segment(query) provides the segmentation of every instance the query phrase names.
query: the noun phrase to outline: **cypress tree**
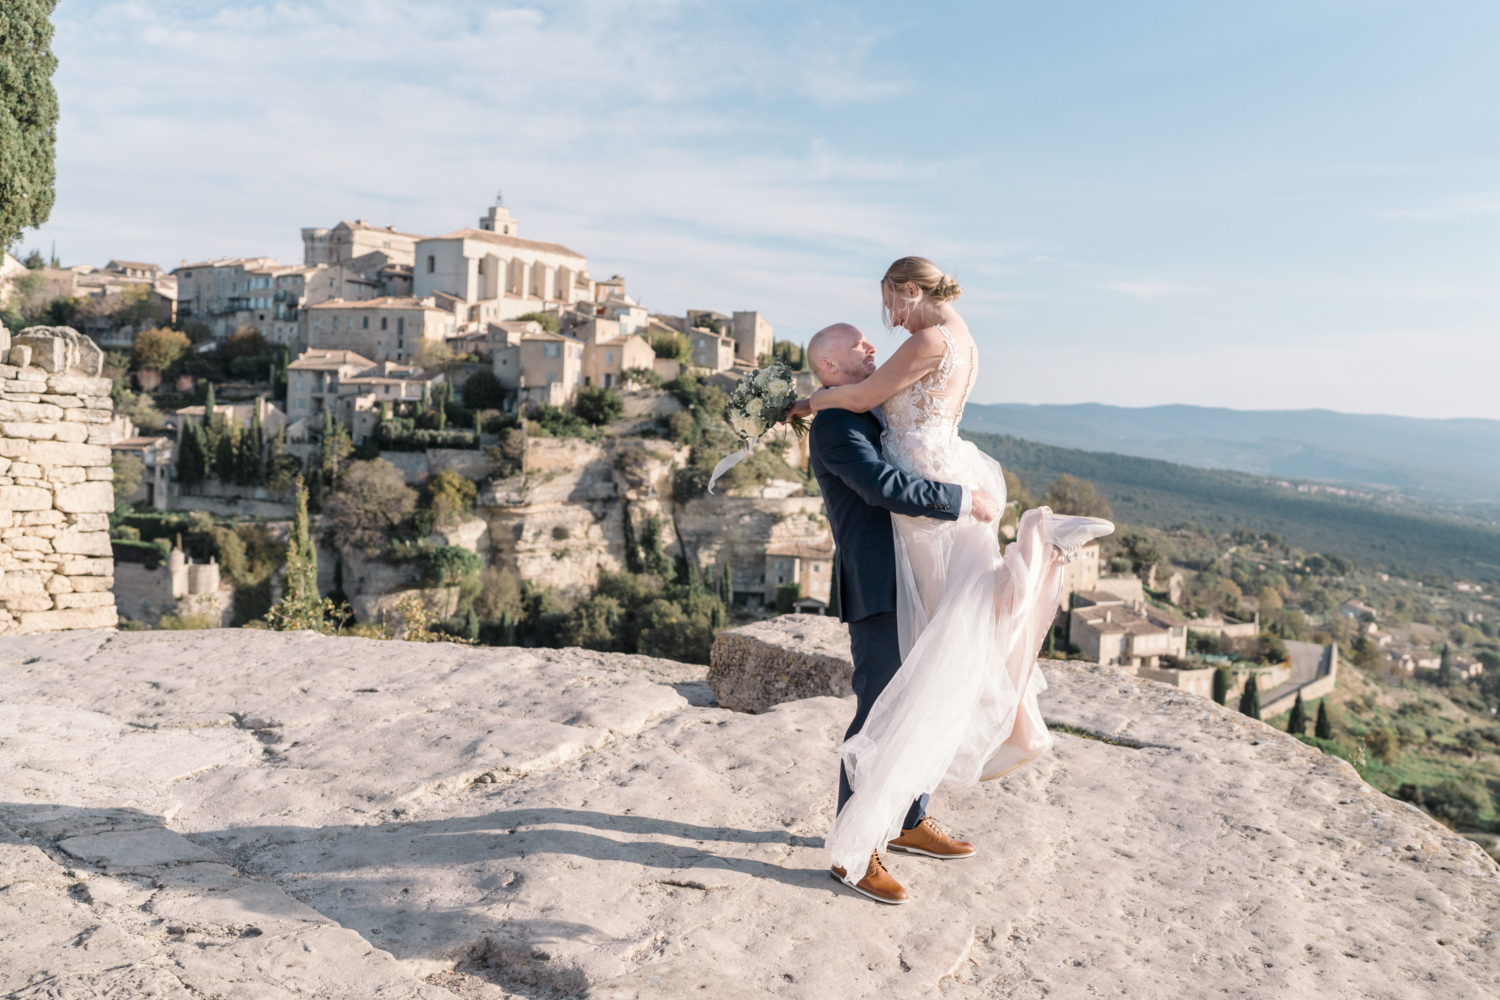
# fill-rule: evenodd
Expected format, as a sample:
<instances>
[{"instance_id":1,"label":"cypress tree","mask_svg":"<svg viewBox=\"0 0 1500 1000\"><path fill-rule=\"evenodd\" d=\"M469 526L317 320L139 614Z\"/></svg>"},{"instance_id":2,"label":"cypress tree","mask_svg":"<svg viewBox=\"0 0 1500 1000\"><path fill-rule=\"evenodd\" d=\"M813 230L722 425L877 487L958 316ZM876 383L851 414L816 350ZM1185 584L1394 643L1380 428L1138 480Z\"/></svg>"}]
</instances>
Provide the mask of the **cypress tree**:
<instances>
[{"instance_id":1,"label":"cypress tree","mask_svg":"<svg viewBox=\"0 0 1500 1000\"><path fill-rule=\"evenodd\" d=\"M226 484L234 482L239 468L239 439L238 426L231 422L227 422L219 432L214 465L220 481Z\"/></svg>"},{"instance_id":2,"label":"cypress tree","mask_svg":"<svg viewBox=\"0 0 1500 1000\"><path fill-rule=\"evenodd\" d=\"M326 407L322 412L322 419L320 431L320 442L327 441L331 438L334 432L334 416L331 408Z\"/></svg>"},{"instance_id":3,"label":"cypress tree","mask_svg":"<svg viewBox=\"0 0 1500 1000\"><path fill-rule=\"evenodd\" d=\"M481 441L482 425L480 411L476 410L473 416L473 432L475 449L479 451L482 447Z\"/></svg>"},{"instance_id":4,"label":"cypress tree","mask_svg":"<svg viewBox=\"0 0 1500 1000\"><path fill-rule=\"evenodd\" d=\"M238 482L242 485L256 485L262 481L262 455L264 444L264 434L259 409L253 409L249 430L240 439L238 452Z\"/></svg>"},{"instance_id":5,"label":"cypress tree","mask_svg":"<svg viewBox=\"0 0 1500 1000\"><path fill-rule=\"evenodd\" d=\"M309 531L308 506L308 494L299 475L295 481L296 511L287 550L282 599L267 617L273 627L279 630L308 629L322 631L324 623L324 605L317 588L317 555Z\"/></svg>"},{"instance_id":6,"label":"cypress tree","mask_svg":"<svg viewBox=\"0 0 1500 1000\"><path fill-rule=\"evenodd\" d=\"M205 453L203 433L198 423L184 420L176 464L177 477L180 483L187 486L196 486L204 480L207 470L207 457Z\"/></svg>"},{"instance_id":7,"label":"cypress tree","mask_svg":"<svg viewBox=\"0 0 1500 1000\"><path fill-rule=\"evenodd\" d=\"M515 623L511 612L507 610L502 612L500 620L500 646L516 646L516 632Z\"/></svg>"},{"instance_id":8,"label":"cypress tree","mask_svg":"<svg viewBox=\"0 0 1500 1000\"><path fill-rule=\"evenodd\" d=\"M1288 733L1295 735L1305 735L1307 720L1300 690L1298 690L1292 708L1287 729Z\"/></svg>"},{"instance_id":9,"label":"cypress tree","mask_svg":"<svg viewBox=\"0 0 1500 1000\"><path fill-rule=\"evenodd\" d=\"M684 553L685 573L686 583L690 591L694 591L698 590L700 585L698 569L696 559L691 557Z\"/></svg>"},{"instance_id":10,"label":"cypress tree","mask_svg":"<svg viewBox=\"0 0 1500 1000\"><path fill-rule=\"evenodd\" d=\"M1239 712L1253 718L1260 719L1260 701L1256 677L1252 671L1248 677L1239 704Z\"/></svg>"},{"instance_id":11,"label":"cypress tree","mask_svg":"<svg viewBox=\"0 0 1500 1000\"><path fill-rule=\"evenodd\" d=\"M1320 699L1318 712L1315 725L1315 736L1320 739L1333 739L1333 734L1331 723L1327 713L1325 700Z\"/></svg>"},{"instance_id":12,"label":"cypress tree","mask_svg":"<svg viewBox=\"0 0 1500 1000\"><path fill-rule=\"evenodd\" d=\"M627 571L633 574L640 574L643 570L640 550L635 535L629 505L625 504L623 508L623 531L625 554L625 563Z\"/></svg>"},{"instance_id":13,"label":"cypress tree","mask_svg":"<svg viewBox=\"0 0 1500 1000\"><path fill-rule=\"evenodd\" d=\"M727 558L723 565L720 582L719 595L721 603L726 609L732 605L733 601L731 566Z\"/></svg>"},{"instance_id":14,"label":"cypress tree","mask_svg":"<svg viewBox=\"0 0 1500 1000\"><path fill-rule=\"evenodd\" d=\"M1229 671L1221 667L1215 670L1213 680L1212 699L1221 706L1226 704L1231 681Z\"/></svg>"},{"instance_id":15,"label":"cypress tree","mask_svg":"<svg viewBox=\"0 0 1500 1000\"><path fill-rule=\"evenodd\" d=\"M479 637L479 620L476 612L471 604L466 611L463 633L464 638L471 641L477 641Z\"/></svg>"},{"instance_id":16,"label":"cypress tree","mask_svg":"<svg viewBox=\"0 0 1500 1000\"><path fill-rule=\"evenodd\" d=\"M54 201L56 125L58 118L58 98L51 80L58 61L49 48L54 31L49 19L56 0L33 0L5 5L0 28L0 248L7 247L18 238L22 229L40 227L48 218Z\"/></svg>"},{"instance_id":17,"label":"cypress tree","mask_svg":"<svg viewBox=\"0 0 1500 1000\"><path fill-rule=\"evenodd\" d=\"M203 423L205 430L211 434L215 428L216 393L213 383L209 379L205 400Z\"/></svg>"}]
</instances>

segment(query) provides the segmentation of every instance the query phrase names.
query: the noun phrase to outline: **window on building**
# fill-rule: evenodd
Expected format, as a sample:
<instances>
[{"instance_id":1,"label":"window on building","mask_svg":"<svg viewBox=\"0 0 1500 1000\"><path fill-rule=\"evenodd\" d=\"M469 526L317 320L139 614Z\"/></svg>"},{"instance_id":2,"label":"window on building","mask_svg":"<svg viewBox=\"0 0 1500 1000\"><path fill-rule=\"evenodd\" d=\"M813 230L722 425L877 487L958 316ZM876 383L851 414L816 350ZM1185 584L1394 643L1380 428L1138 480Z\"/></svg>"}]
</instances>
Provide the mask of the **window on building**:
<instances>
[{"instance_id":1,"label":"window on building","mask_svg":"<svg viewBox=\"0 0 1500 1000\"><path fill-rule=\"evenodd\" d=\"M398 317L397 327L398 337L404 334L404 317Z\"/></svg>"},{"instance_id":2,"label":"window on building","mask_svg":"<svg viewBox=\"0 0 1500 1000\"><path fill-rule=\"evenodd\" d=\"M388 317L381 317L380 326L380 330L386 330L388 325Z\"/></svg>"},{"instance_id":3,"label":"window on building","mask_svg":"<svg viewBox=\"0 0 1500 1000\"><path fill-rule=\"evenodd\" d=\"M369 329L369 316L363 317L362 326L363 329Z\"/></svg>"},{"instance_id":4,"label":"window on building","mask_svg":"<svg viewBox=\"0 0 1500 1000\"><path fill-rule=\"evenodd\" d=\"M554 342L548 342L544 344L544 357L551 358L557 358L561 356L561 344Z\"/></svg>"},{"instance_id":5,"label":"window on building","mask_svg":"<svg viewBox=\"0 0 1500 1000\"><path fill-rule=\"evenodd\" d=\"M435 255L427 255L427 273L435 273Z\"/></svg>"},{"instance_id":6,"label":"window on building","mask_svg":"<svg viewBox=\"0 0 1500 1000\"><path fill-rule=\"evenodd\" d=\"M337 330L339 326L339 317L335 316L332 319L331 329Z\"/></svg>"},{"instance_id":7,"label":"window on building","mask_svg":"<svg viewBox=\"0 0 1500 1000\"><path fill-rule=\"evenodd\" d=\"M614 364L614 351L606 351L606 364L610 365Z\"/></svg>"}]
</instances>

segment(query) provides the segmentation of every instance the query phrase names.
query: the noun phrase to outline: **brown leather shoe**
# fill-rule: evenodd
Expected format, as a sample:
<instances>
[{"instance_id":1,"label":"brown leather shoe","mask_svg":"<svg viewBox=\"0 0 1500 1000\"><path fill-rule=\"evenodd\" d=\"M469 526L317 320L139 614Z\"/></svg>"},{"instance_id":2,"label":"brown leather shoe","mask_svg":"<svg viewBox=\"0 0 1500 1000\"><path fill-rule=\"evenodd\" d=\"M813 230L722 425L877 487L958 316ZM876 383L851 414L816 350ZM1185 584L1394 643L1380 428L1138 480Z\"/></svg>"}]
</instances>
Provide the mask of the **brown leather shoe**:
<instances>
[{"instance_id":1,"label":"brown leather shoe","mask_svg":"<svg viewBox=\"0 0 1500 1000\"><path fill-rule=\"evenodd\" d=\"M915 829L903 829L901 836L887 844L889 850L920 855L942 860L962 859L974 856L976 851L972 844L952 838L941 830L931 816L923 818Z\"/></svg>"},{"instance_id":2,"label":"brown leather shoe","mask_svg":"<svg viewBox=\"0 0 1500 1000\"><path fill-rule=\"evenodd\" d=\"M878 852L873 852L864 878L857 883L851 885L856 891L879 902L889 904L900 904L908 901L907 893L885 868ZM830 871L832 877L849 886L846 869L833 866Z\"/></svg>"}]
</instances>

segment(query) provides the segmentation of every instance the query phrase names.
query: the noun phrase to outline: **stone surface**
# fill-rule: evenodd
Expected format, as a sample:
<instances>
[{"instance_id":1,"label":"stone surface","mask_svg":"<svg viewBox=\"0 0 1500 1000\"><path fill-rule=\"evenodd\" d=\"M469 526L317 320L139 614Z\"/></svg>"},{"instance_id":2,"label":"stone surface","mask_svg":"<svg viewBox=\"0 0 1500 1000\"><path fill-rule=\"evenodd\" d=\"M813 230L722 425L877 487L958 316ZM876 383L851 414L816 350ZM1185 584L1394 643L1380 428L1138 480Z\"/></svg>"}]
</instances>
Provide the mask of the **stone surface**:
<instances>
[{"instance_id":1,"label":"stone surface","mask_svg":"<svg viewBox=\"0 0 1500 1000\"><path fill-rule=\"evenodd\" d=\"M844 697L852 694L852 664L848 631L836 618L811 615L784 615L743 627L723 631L717 634L712 648L708 682L719 704L738 711L763 712L783 702L818 696Z\"/></svg>"},{"instance_id":2,"label":"stone surface","mask_svg":"<svg viewBox=\"0 0 1500 1000\"><path fill-rule=\"evenodd\" d=\"M822 838L833 815L837 744L853 702L818 696L750 715L701 703L702 673L683 664L575 650L481 649L221 629L213 632L79 632L0 638L0 822L0 957L0 994L22 996L619 998L1089 997L1479 997L1499 993L1500 872L1484 853L1410 807L1373 792L1342 762L1204 699L1090 664L1047 664L1046 717L1067 726L1050 755L1002 781L935 795L934 815L979 847L979 857L958 864L893 857L912 904L881 908L829 880Z\"/></svg>"}]
</instances>

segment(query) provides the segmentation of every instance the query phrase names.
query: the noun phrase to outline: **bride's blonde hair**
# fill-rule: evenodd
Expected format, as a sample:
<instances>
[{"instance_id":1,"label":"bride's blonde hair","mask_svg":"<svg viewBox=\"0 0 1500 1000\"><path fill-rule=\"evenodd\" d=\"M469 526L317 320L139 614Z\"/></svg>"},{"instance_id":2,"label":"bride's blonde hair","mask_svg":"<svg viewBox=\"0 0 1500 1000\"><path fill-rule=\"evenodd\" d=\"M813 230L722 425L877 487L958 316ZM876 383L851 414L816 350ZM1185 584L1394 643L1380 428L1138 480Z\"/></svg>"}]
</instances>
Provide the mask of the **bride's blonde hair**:
<instances>
[{"instance_id":1,"label":"bride's blonde hair","mask_svg":"<svg viewBox=\"0 0 1500 1000\"><path fill-rule=\"evenodd\" d=\"M881 283L883 289L889 289L893 297L899 295L899 289L909 283L914 284L919 291L919 298L929 298L938 302L947 302L958 298L962 293L961 286L955 278L946 274L931 261L920 256L909 256L896 260L888 269ZM884 321L887 327L894 326L888 302L883 304Z\"/></svg>"}]
</instances>

